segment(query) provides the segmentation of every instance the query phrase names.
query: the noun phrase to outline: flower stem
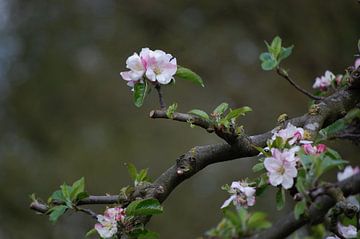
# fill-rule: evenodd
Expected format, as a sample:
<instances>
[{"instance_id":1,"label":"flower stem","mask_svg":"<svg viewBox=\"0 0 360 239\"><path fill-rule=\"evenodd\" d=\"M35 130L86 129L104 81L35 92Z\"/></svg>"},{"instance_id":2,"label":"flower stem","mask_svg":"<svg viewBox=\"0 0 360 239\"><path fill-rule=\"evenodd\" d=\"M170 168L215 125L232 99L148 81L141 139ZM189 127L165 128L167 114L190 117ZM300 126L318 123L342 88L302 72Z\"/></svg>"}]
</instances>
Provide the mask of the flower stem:
<instances>
[{"instance_id":1,"label":"flower stem","mask_svg":"<svg viewBox=\"0 0 360 239\"><path fill-rule=\"evenodd\" d=\"M166 105L164 99L163 100L163 95L161 90L161 86L158 82L155 86L156 91L157 90L159 98L160 107L162 110L166 109Z\"/></svg>"}]
</instances>

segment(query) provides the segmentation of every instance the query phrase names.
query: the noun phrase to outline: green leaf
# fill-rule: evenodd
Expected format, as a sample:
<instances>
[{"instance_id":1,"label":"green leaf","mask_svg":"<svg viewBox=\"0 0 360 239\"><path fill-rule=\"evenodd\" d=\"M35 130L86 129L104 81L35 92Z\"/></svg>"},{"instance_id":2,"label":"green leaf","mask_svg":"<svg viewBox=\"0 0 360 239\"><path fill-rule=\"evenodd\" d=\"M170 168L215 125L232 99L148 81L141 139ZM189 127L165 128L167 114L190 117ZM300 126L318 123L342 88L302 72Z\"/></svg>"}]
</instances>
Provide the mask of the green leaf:
<instances>
[{"instance_id":1,"label":"green leaf","mask_svg":"<svg viewBox=\"0 0 360 239\"><path fill-rule=\"evenodd\" d=\"M207 113L201 110L195 109L192 110L187 113L195 115L208 120L210 119Z\"/></svg>"},{"instance_id":2,"label":"green leaf","mask_svg":"<svg viewBox=\"0 0 360 239\"><path fill-rule=\"evenodd\" d=\"M95 232L97 232L95 228L93 228L87 232L85 236L86 237L92 236L93 235L97 233Z\"/></svg>"},{"instance_id":3,"label":"green leaf","mask_svg":"<svg viewBox=\"0 0 360 239\"><path fill-rule=\"evenodd\" d=\"M232 110L225 116L225 120L229 120L238 118L240 116L246 116L244 115L248 112L250 112L253 110L250 107L246 106Z\"/></svg>"},{"instance_id":4,"label":"green leaf","mask_svg":"<svg viewBox=\"0 0 360 239\"><path fill-rule=\"evenodd\" d=\"M304 200L297 202L294 208L294 211L295 219L298 220L302 214L303 215L305 213L306 205L306 201Z\"/></svg>"},{"instance_id":5,"label":"green leaf","mask_svg":"<svg viewBox=\"0 0 360 239\"><path fill-rule=\"evenodd\" d=\"M139 234L137 238L140 239L157 239L159 238L159 234L155 232L146 230L143 231L143 232Z\"/></svg>"},{"instance_id":6,"label":"green leaf","mask_svg":"<svg viewBox=\"0 0 360 239\"><path fill-rule=\"evenodd\" d=\"M204 84L202 78L197 74L189 69L184 67L179 66L177 67L177 71L175 75L175 76L181 78L185 80L188 80L201 86L204 87Z\"/></svg>"},{"instance_id":7,"label":"green leaf","mask_svg":"<svg viewBox=\"0 0 360 239\"><path fill-rule=\"evenodd\" d=\"M72 188L71 186L70 197L71 201L73 201L77 199L79 194L83 193L85 189L85 180L83 176L82 178L73 183Z\"/></svg>"},{"instance_id":8,"label":"green leaf","mask_svg":"<svg viewBox=\"0 0 360 239\"><path fill-rule=\"evenodd\" d=\"M146 181L150 181L150 180L147 175L148 175L148 169L141 169L138 174L136 178L136 183L135 181L136 186L138 183Z\"/></svg>"},{"instance_id":9,"label":"green leaf","mask_svg":"<svg viewBox=\"0 0 360 239\"><path fill-rule=\"evenodd\" d=\"M72 188L68 185L65 183L64 184L60 186L61 191L65 199L66 200L72 201L71 200L70 193L72 190Z\"/></svg>"},{"instance_id":10,"label":"green leaf","mask_svg":"<svg viewBox=\"0 0 360 239\"><path fill-rule=\"evenodd\" d=\"M275 58L277 58L279 56L281 49L282 45L282 41L280 37L278 36L276 36L273 40L271 44L270 49L268 49L270 53L272 53Z\"/></svg>"},{"instance_id":11,"label":"green leaf","mask_svg":"<svg viewBox=\"0 0 360 239\"><path fill-rule=\"evenodd\" d=\"M78 194L76 198L76 201L78 201L86 198L90 196L89 195L87 192L82 192Z\"/></svg>"},{"instance_id":12,"label":"green leaf","mask_svg":"<svg viewBox=\"0 0 360 239\"><path fill-rule=\"evenodd\" d=\"M275 60L272 55L272 54L268 52L264 52L260 54L259 58L262 62Z\"/></svg>"},{"instance_id":13,"label":"green leaf","mask_svg":"<svg viewBox=\"0 0 360 239\"><path fill-rule=\"evenodd\" d=\"M263 61L261 65L262 69L266 71L268 71L272 70L276 68L278 64L278 61L274 59L270 59L272 60Z\"/></svg>"},{"instance_id":14,"label":"green leaf","mask_svg":"<svg viewBox=\"0 0 360 239\"><path fill-rule=\"evenodd\" d=\"M303 195L306 195L306 190L304 184L304 179L302 177L298 177L296 183L296 187L299 192Z\"/></svg>"},{"instance_id":15,"label":"green leaf","mask_svg":"<svg viewBox=\"0 0 360 239\"><path fill-rule=\"evenodd\" d=\"M62 202L65 202L66 200L66 199L63 194L61 190L56 190L58 191L53 192L48 201L49 203L54 200Z\"/></svg>"},{"instance_id":16,"label":"green leaf","mask_svg":"<svg viewBox=\"0 0 360 239\"><path fill-rule=\"evenodd\" d=\"M169 106L166 112L167 117L171 119L173 118L173 115L177 108L178 107L177 103L173 103L173 104Z\"/></svg>"},{"instance_id":17,"label":"green leaf","mask_svg":"<svg viewBox=\"0 0 360 239\"><path fill-rule=\"evenodd\" d=\"M342 166L347 163L349 162L341 159L334 159L326 153L316 159L317 160L316 165L316 169L315 170L317 178L318 178L323 174L328 171L334 168Z\"/></svg>"},{"instance_id":18,"label":"green leaf","mask_svg":"<svg viewBox=\"0 0 360 239\"><path fill-rule=\"evenodd\" d=\"M228 103L224 103L226 102L222 103L215 108L213 112L213 113L217 115L221 115L227 110L229 106Z\"/></svg>"},{"instance_id":19,"label":"green leaf","mask_svg":"<svg viewBox=\"0 0 360 239\"><path fill-rule=\"evenodd\" d=\"M125 164L127 165L128 172L131 178L131 179L135 181L137 177L137 170L134 164L130 163Z\"/></svg>"},{"instance_id":20,"label":"green leaf","mask_svg":"<svg viewBox=\"0 0 360 239\"><path fill-rule=\"evenodd\" d=\"M136 107L140 107L142 106L148 90L148 85L147 81L144 81L144 83L139 82L134 85L134 90L133 95L134 99L134 103Z\"/></svg>"},{"instance_id":21,"label":"green leaf","mask_svg":"<svg viewBox=\"0 0 360 239\"><path fill-rule=\"evenodd\" d=\"M271 223L270 222L266 220L266 214L262 212L254 212L250 217L248 221L248 225L249 229L263 229L271 227Z\"/></svg>"},{"instance_id":22,"label":"green leaf","mask_svg":"<svg viewBox=\"0 0 360 239\"><path fill-rule=\"evenodd\" d=\"M259 151L261 153L266 157L270 156L271 155L270 152L266 152L264 149L264 148L256 146L257 145L252 145L252 147Z\"/></svg>"},{"instance_id":23,"label":"green leaf","mask_svg":"<svg viewBox=\"0 0 360 239\"><path fill-rule=\"evenodd\" d=\"M68 207L64 205L60 205L53 207L49 210L50 212L49 216L49 220L54 223L59 219L59 217L63 215Z\"/></svg>"},{"instance_id":24,"label":"green leaf","mask_svg":"<svg viewBox=\"0 0 360 239\"><path fill-rule=\"evenodd\" d=\"M163 212L163 209L160 204L158 200L154 199L140 199L142 200L137 200L130 203L126 209L126 214L129 216L150 215L159 214Z\"/></svg>"},{"instance_id":25,"label":"green leaf","mask_svg":"<svg viewBox=\"0 0 360 239\"><path fill-rule=\"evenodd\" d=\"M265 168L263 163L261 162L262 163L255 164L252 168L253 172L256 172L254 173L261 171Z\"/></svg>"},{"instance_id":26,"label":"green leaf","mask_svg":"<svg viewBox=\"0 0 360 239\"><path fill-rule=\"evenodd\" d=\"M279 55L278 60L279 63L283 60L290 56L292 52L294 46L292 44L292 46L285 48L286 47L282 47Z\"/></svg>"},{"instance_id":27,"label":"green leaf","mask_svg":"<svg viewBox=\"0 0 360 239\"><path fill-rule=\"evenodd\" d=\"M280 187L276 194L276 204L277 210L281 210L284 207L285 203L285 190L282 186L281 189Z\"/></svg>"}]
</instances>

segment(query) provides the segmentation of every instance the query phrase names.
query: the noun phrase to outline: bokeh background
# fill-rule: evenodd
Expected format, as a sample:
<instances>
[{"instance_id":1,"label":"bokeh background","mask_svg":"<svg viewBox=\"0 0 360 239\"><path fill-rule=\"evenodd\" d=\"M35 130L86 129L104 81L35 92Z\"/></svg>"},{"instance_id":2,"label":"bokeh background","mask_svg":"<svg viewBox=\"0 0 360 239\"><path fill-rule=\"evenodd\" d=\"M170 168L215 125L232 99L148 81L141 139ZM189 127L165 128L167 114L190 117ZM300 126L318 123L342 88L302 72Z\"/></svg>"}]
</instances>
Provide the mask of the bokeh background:
<instances>
[{"instance_id":1,"label":"bokeh background","mask_svg":"<svg viewBox=\"0 0 360 239\"><path fill-rule=\"evenodd\" d=\"M354 62L357 41L360 36L360 5L354 0L337 0L267 1L257 0L199 1L111 0L0 0L0 238L8 239L31 238L82 238L95 222L85 215L72 214L61 219L55 226L45 218L28 209L29 195L34 192L44 200L64 181L71 183L84 175L87 182L87 189L91 194L118 193L121 187L131 183L123 163L131 162L141 168L149 167L150 174L153 179L175 162L176 158L192 146L221 142L216 136L182 123L148 119L148 112L159 105L154 91L140 110L133 105L130 90L119 76L119 72L125 70L125 61L128 56L144 47L164 50L176 56L179 64L191 68L203 77L206 87L202 88L179 79L174 87L164 87L166 103L178 102L180 112L198 108L210 111L221 102L229 102L232 107L249 106L255 110L242 120L248 134L254 134L269 130L275 125L278 114L286 113L291 117L303 114L309 101L273 72L261 72L258 56L264 49L263 39L269 41L276 35L281 35L286 45L295 44L294 54L284 63L299 84L308 89L312 86L314 78L329 69L338 74ZM216 224L221 217L220 206L227 195L219 187L234 180L252 176L251 169L255 159L242 159L210 166L178 187L164 204L165 214L154 217L149 226L164 238L195 238ZM336 142L331 144L354 164L358 164L359 148L347 142ZM266 196L258 200L258 208L268 212L273 220L287 211L275 212L272 192L268 191ZM334 174L328 177L335 180ZM104 209L97 208L99 213Z\"/></svg>"}]
</instances>

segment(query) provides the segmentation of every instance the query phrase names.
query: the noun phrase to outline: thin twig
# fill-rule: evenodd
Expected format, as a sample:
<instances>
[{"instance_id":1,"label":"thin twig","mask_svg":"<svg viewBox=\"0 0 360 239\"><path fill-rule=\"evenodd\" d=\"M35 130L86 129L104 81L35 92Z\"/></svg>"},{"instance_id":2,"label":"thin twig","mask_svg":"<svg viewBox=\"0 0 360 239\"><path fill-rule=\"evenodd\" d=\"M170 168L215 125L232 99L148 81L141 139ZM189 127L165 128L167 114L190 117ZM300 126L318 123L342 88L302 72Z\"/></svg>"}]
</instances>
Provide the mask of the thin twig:
<instances>
[{"instance_id":1,"label":"thin twig","mask_svg":"<svg viewBox=\"0 0 360 239\"><path fill-rule=\"evenodd\" d=\"M277 67L277 71L278 75L279 75L285 79L299 91L307 96L312 99L316 100L320 100L324 99L323 97L319 97L312 94L305 90L295 83L286 72L285 70L280 67Z\"/></svg>"},{"instance_id":2,"label":"thin twig","mask_svg":"<svg viewBox=\"0 0 360 239\"><path fill-rule=\"evenodd\" d=\"M163 100L163 95L161 90L161 86L158 82L155 86L156 91L157 90L159 98L160 107L162 110L166 109L166 105L164 99Z\"/></svg>"},{"instance_id":3,"label":"thin twig","mask_svg":"<svg viewBox=\"0 0 360 239\"><path fill-rule=\"evenodd\" d=\"M91 210L89 209L76 206L75 207L74 206L75 210L80 211L91 216L92 218L97 219L97 214Z\"/></svg>"}]
</instances>

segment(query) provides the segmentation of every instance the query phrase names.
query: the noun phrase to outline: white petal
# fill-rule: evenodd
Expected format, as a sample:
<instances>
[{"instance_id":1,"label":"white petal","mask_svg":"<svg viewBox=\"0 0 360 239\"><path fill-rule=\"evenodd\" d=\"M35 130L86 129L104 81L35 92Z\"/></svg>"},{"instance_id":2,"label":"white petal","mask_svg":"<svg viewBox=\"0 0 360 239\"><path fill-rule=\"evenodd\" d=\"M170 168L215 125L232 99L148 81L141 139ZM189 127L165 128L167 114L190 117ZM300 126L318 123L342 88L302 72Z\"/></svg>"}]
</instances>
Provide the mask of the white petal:
<instances>
[{"instance_id":1,"label":"white petal","mask_svg":"<svg viewBox=\"0 0 360 239\"><path fill-rule=\"evenodd\" d=\"M293 178L285 175L283 177L282 185L284 189L288 189L292 187L294 182Z\"/></svg>"},{"instance_id":2,"label":"white petal","mask_svg":"<svg viewBox=\"0 0 360 239\"><path fill-rule=\"evenodd\" d=\"M282 166L282 164L281 160L274 158L270 157L272 158L265 158L264 163L264 165L267 171L272 173L277 172L280 167Z\"/></svg>"},{"instance_id":3,"label":"white petal","mask_svg":"<svg viewBox=\"0 0 360 239\"><path fill-rule=\"evenodd\" d=\"M279 174L275 173L269 173L269 181L272 186L277 186L282 183L283 179L283 176Z\"/></svg>"},{"instance_id":4,"label":"white petal","mask_svg":"<svg viewBox=\"0 0 360 239\"><path fill-rule=\"evenodd\" d=\"M221 209L229 206L231 202L235 199L235 197L237 196L233 195L231 196L225 201L221 207Z\"/></svg>"},{"instance_id":5,"label":"white petal","mask_svg":"<svg viewBox=\"0 0 360 239\"><path fill-rule=\"evenodd\" d=\"M346 238L356 238L357 234L357 230L355 226L351 225L347 226L341 225L343 224L338 223L338 229L339 233L345 237Z\"/></svg>"}]
</instances>

